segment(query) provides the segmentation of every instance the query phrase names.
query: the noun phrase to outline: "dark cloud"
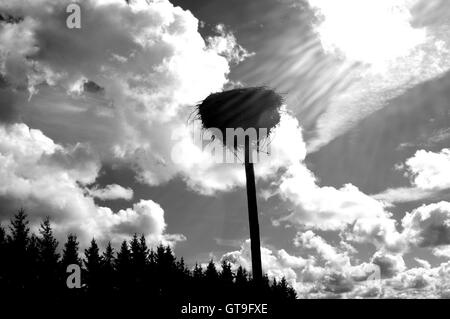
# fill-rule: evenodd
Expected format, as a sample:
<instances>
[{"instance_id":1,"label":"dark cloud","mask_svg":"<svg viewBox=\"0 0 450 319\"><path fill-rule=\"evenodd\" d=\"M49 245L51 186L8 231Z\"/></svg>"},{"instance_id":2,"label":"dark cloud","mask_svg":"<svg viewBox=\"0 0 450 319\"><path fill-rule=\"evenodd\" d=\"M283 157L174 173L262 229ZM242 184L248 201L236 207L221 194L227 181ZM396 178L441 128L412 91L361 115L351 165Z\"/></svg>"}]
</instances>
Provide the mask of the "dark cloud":
<instances>
[{"instance_id":1,"label":"dark cloud","mask_svg":"<svg viewBox=\"0 0 450 319\"><path fill-rule=\"evenodd\" d=\"M439 224L437 225L429 225L423 230L419 236L423 239L421 241L419 244L420 247L434 247L444 245L450 245L450 227L447 225L443 225Z\"/></svg>"},{"instance_id":2,"label":"dark cloud","mask_svg":"<svg viewBox=\"0 0 450 319\"><path fill-rule=\"evenodd\" d=\"M4 12L0 12L0 23L8 23L12 24L19 23L23 21L23 17L18 16L14 16Z\"/></svg>"},{"instance_id":3,"label":"dark cloud","mask_svg":"<svg viewBox=\"0 0 450 319\"><path fill-rule=\"evenodd\" d=\"M104 93L104 91L105 89L93 81L85 81L83 85L83 89L85 92L92 93Z\"/></svg>"},{"instance_id":4,"label":"dark cloud","mask_svg":"<svg viewBox=\"0 0 450 319\"><path fill-rule=\"evenodd\" d=\"M380 268L380 272L381 278L392 278L400 272L405 269L404 263L401 257L399 256L386 255L380 254L376 254L372 260L372 263L376 265Z\"/></svg>"},{"instance_id":5,"label":"dark cloud","mask_svg":"<svg viewBox=\"0 0 450 319\"><path fill-rule=\"evenodd\" d=\"M346 277L342 274L338 273L334 273L327 276L326 277L324 283L323 283L325 286L324 290L328 292L339 294L346 293L352 291L354 287L353 281L349 278Z\"/></svg>"}]
</instances>

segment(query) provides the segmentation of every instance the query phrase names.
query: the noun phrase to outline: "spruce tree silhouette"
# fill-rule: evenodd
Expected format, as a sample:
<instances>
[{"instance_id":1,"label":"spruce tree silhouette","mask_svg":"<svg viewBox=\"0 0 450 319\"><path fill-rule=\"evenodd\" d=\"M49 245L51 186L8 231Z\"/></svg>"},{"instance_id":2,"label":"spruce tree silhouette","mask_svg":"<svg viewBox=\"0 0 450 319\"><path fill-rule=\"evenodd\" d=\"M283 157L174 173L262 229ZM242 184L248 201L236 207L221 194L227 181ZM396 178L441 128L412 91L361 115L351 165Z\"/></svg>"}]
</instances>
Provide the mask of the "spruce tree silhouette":
<instances>
[{"instance_id":1,"label":"spruce tree silhouette","mask_svg":"<svg viewBox=\"0 0 450 319\"><path fill-rule=\"evenodd\" d=\"M159 292L159 288L156 281L154 279L158 277L157 268L157 262L156 255L153 249L151 249L148 256L148 265L146 273L146 286L148 287L149 295L154 298L154 297L158 296Z\"/></svg>"},{"instance_id":2,"label":"spruce tree silhouette","mask_svg":"<svg viewBox=\"0 0 450 319\"><path fill-rule=\"evenodd\" d=\"M117 255L115 268L116 268L117 273L118 287L122 294L127 294L131 290L132 284L132 278L131 273L132 269L131 264L131 254L126 241L124 240L121 245L120 249Z\"/></svg>"},{"instance_id":3,"label":"spruce tree silhouette","mask_svg":"<svg viewBox=\"0 0 450 319\"><path fill-rule=\"evenodd\" d=\"M243 288L247 286L248 280L248 274L246 270L241 266L239 266L237 270L236 275L235 281L238 286Z\"/></svg>"},{"instance_id":4,"label":"spruce tree silhouette","mask_svg":"<svg viewBox=\"0 0 450 319\"><path fill-rule=\"evenodd\" d=\"M99 248L94 238L92 240L89 248L85 250L85 257L84 264L86 272L86 283L90 293L96 293L100 291L101 283L100 277L101 275L101 266L103 262L103 258L100 255Z\"/></svg>"},{"instance_id":5,"label":"spruce tree silhouette","mask_svg":"<svg viewBox=\"0 0 450 319\"><path fill-rule=\"evenodd\" d=\"M249 280L247 271L241 266L239 266L236 272L235 279L235 284L237 292L237 297L242 300L243 299L247 296L250 287L249 286Z\"/></svg>"},{"instance_id":6,"label":"spruce tree silhouette","mask_svg":"<svg viewBox=\"0 0 450 319\"><path fill-rule=\"evenodd\" d=\"M67 266L71 265L72 264L79 265L81 268L81 260L79 256L79 243L77 239L77 236L73 234L69 234L67 237L67 241L64 245L63 253L61 262L64 273L66 272Z\"/></svg>"},{"instance_id":7,"label":"spruce tree silhouette","mask_svg":"<svg viewBox=\"0 0 450 319\"><path fill-rule=\"evenodd\" d=\"M78 265L81 269L82 265L82 262L79 256L79 243L76 235L72 234L68 234L67 239L64 245L62 256L59 269L60 275L60 285L59 285L67 298L75 298L81 295L82 292L77 289L68 289L66 281L68 275L66 271L69 265Z\"/></svg>"},{"instance_id":8,"label":"spruce tree silhouette","mask_svg":"<svg viewBox=\"0 0 450 319\"><path fill-rule=\"evenodd\" d=\"M6 286L5 271L6 271L5 264L7 255L6 248L6 234L4 229L0 224L0 260L4 261L0 263L0 293L3 293Z\"/></svg>"},{"instance_id":9,"label":"spruce tree silhouette","mask_svg":"<svg viewBox=\"0 0 450 319\"><path fill-rule=\"evenodd\" d=\"M8 272L7 277L10 285L10 289L15 292L28 288L32 274L28 271L28 267L31 261L27 252L30 239L29 234L30 230L28 226L29 222L24 209L20 209L11 221L10 230L10 234L7 239L8 243L8 253L7 266Z\"/></svg>"},{"instance_id":10,"label":"spruce tree silhouette","mask_svg":"<svg viewBox=\"0 0 450 319\"><path fill-rule=\"evenodd\" d=\"M230 284L232 283L234 278L233 273L231 269L231 264L225 260L223 260L221 266L222 269L220 273L219 277L222 282L226 284Z\"/></svg>"},{"instance_id":11,"label":"spruce tree silhouette","mask_svg":"<svg viewBox=\"0 0 450 319\"><path fill-rule=\"evenodd\" d=\"M234 275L231 269L231 264L225 260L223 260L221 264L221 268L222 268L221 272L219 274L220 285L222 286L221 293L221 299L224 300L231 297L231 296L235 297L233 293L232 292L234 287L233 286Z\"/></svg>"},{"instance_id":12,"label":"spruce tree silhouette","mask_svg":"<svg viewBox=\"0 0 450 319\"><path fill-rule=\"evenodd\" d=\"M203 279L204 275L202 268L200 267L198 263L196 263L193 272L193 276L194 280L198 281L199 282Z\"/></svg>"},{"instance_id":13,"label":"spruce tree silhouette","mask_svg":"<svg viewBox=\"0 0 450 319\"><path fill-rule=\"evenodd\" d=\"M178 283L179 289L176 293L176 298L180 299L181 297L193 292L189 292L189 288L191 284L190 279L191 273L188 268L187 268L183 257L181 257L179 261L176 262L175 281L176 282Z\"/></svg>"},{"instance_id":14,"label":"spruce tree silhouette","mask_svg":"<svg viewBox=\"0 0 450 319\"><path fill-rule=\"evenodd\" d=\"M115 289L117 279L115 275L115 256L114 249L109 241L104 252L103 251L100 276L101 276L100 280L100 284L104 292L110 295L114 292L114 287Z\"/></svg>"},{"instance_id":15,"label":"spruce tree silhouette","mask_svg":"<svg viewBox=\"0 0 450 319\"><path fill-rule=\"evenodd\" d=\"M192 272L191 282L192 288L192 293L194 298L199 299L205 289L204 277L204 273L202 268L197 262Z\"/></svg>"},{"instance_id":16,"label":"spruce tree silhouette","mask_svg":"<svg viewBox=\"0 0 450 319\"><path fill-rule=\"evenodd\" d=\"M136 234L135 234L130 242L132 271L134 276L133 289L138 290L143 290L145 285L145 276L148 264L148 253L149 253L145 238L143 235L139 240Z\"/></svg>"},{"instance_id":17,"label":"spruce tree silhouette","mask_svg":"<svg viewBox=\"0 0 450 319\"><path fill-rule=\"evenodd\" d=\"M272 285L273 298L277 301L279 302L285 300L295 300L297 296L295 290L291 287L289 286L285 277L281 277L283 278L278 282L275 278Z\"/></svg>"},{"instance_id":18,"label":"spruce tree silhouette","mask_svg":"<svg viewBox=\"0 0 450 319\"><path fill-rule=\"evenodd\" d=\"M157 245L156 252L149 250L144 235L139 238L135 235L130 241L131 250L124 240L116 257L112 246L109 242L102 254L94 238L85 252L85 257L82 261L78 254L79 244L75 235L69 234L65 243L61 260L57 251L58 243L53 234L49 218L42 221L39 231L39 237L30 233L27 216L21 209L11 221L8 237L4 229L0 227L0 256L5 262L0 263L0 290L11 295L24 296L41 296L47 300L67 300L84 302L101 298L105 301L118 300L133 302L141 301L152 302L156 305L168 302L185 303L196 299L198 302L213 301L221 301L239 298L243 301L254 300L258 297L271 298L278 300L293 300L296 296L294 289L288 285L285 278L270 285L269 278L265 274L262 287L250 279L245 268L239 267L235 275L230 264L223 259L220 273L211 259L205 270L197 263L192 271L187 268L183 257L177 259L170 246ZM82 282L84 285L82 289L69 289L66 285L66 266L76 264L83 268ZM60 277L56 276L60 270Z\"/></svg>"},{"instance_id":19,"label":"spruce tree silhouette","mask_svg":"<svg viewBox=\"0 0 450 319\"><path fill-rule=\"evenodd\" d=\"M217 284L218 278L219 278L217 270L214 262L213 259L211 259L207 266L205 273L205 279L210 283L212 283Z\"/></svg>"},{"instance_id":20,"label":"spruce tree silhouette","mask_svg":"<svg viewBox=\"0 0 450 319\"><path fill-rule=\"evenodd\" d=\"M43 278L45 275L42 270L40 261L41 261L40 257L41 255L40 251L39 238L34 234L32 234L29 239L27 251L28 270L29 286L26 290L33 294L37 292L42 293L46 292L50 293L52 289L45 289L48 287L42 287L43 283L45 286L45 279Z\"/></svg>"},{"instance_id":21,"label":"spruce tree silhouette","mask_svg":"<svg viewBox=\"0 0 450 319\"><path fill-rule=\"evenodd\" d=\"M218 278L219 278L217 270L215 264L212 259L211 259L206 268L204 277L205 283L204 289L205 291L202 297L206 297L210 300L219 299L217 295L220 291L219 282ZM205 296L205 292L208 292L208 295Z\"/></svg>"},{"instance_id":22,"label":"spruce tree silhouette","mask_svg":"<svg viewBox=\"0 0 450 319\"><path fill-rule=\"evenodd\" d=\"M54 236L51 226L49 217L46 217L41 224L39 229L40 237L38 238L39 252L38 268L40 272L40 285L49 293L54 292L58 284L59 280L58 265L60 256L57 252L58 242Z\"/></svg>"}]
</instances>

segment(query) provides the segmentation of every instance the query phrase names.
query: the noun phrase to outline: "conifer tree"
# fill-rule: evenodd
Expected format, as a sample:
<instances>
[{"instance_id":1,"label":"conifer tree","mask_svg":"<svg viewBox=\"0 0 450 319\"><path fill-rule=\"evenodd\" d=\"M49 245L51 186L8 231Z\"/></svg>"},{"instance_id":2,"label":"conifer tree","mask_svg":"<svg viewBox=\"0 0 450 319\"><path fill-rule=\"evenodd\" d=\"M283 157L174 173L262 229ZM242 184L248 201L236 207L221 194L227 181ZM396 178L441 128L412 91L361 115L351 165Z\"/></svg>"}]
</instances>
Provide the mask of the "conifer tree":
<instances>
[{"instance_id":1,"label":"conifer tree","mask_svg":"<svg viewBox=\"0 0 450 319\"><path fill-rule=\"evenodd\" d=\"M51 226L49 216L41 223L39 231L40 235L38 239L39 251L39 259L38 263L41 277L40 279L42 287L49 291L53 291L56 287L58 280L58 264L60 255L57 252L58 242L54 236Z\"/></svg>"},{"instance_id":2,"label":"conifer tree","mask_svg":"<svg viewBox=\"0 0 450 319\"><path fill-rule=\"evenodd\" d=\"M28 226L29 222L27 219L27 216L24 209L20 209L18 213L14 217L11 221L10 229L10 233L11 233L8 237L8 241L10 246L16 254L20 254L24 256L28 245L29 238L29 234L30 230Z\"/></svg>"},{"instance_id":3,"label":"conifer tree","mask_svg":"<svg viewBox=\"0 0 450 319\"><path fill-rule=\"evenodd\" d=\"M77 236L73 234L69 234L66 242L64 245L63 254L61 262L63 269L64 273L65 272L68 265L75 264L81 266L81 260L79 256L79 243L77 239Z\"/></svg>"},{"instance_id":4,"label":"conifer tree","mask_svg":"<svg viewBox=\"0 0 450 319\"><path fill-rule=\"evenodd\" d=\"M219 276L222 282L226 284L231 284L233 281L233 272L232 272L230 263L225 260L223 260L221 265L222 269L221 273L220 271L220 276Z\"/></svg>"},{"instance_id":5,"label":"conifer tree","mask_svg":"<svg viewBox=\"0 0 450 319\"><path fill-rule=\"evenodd\" d=\"M103 289L110 292L114 289L115 285L115 262L114 249L109 241L102 256L101 273L101 284Z\"/></svg>"},{"instance_id":6,"label":"conifer tree","mask_svg":"<svg viewBox=\"0 0 450 319\"><path fill-rule=\"evenodd\" d=\"M48 286L42 287L43 283L45 286L45 273L42 268L40 262L40 254L39 239L34 233L30 237L27 248L27 259L29 270L26 275L28 278L30 287L29 288L32 293L37 291L39 287L42 288L46 288ZM54 281L51 283L53 284L56 282Z\"/></svg>"},{"instance_id":7,"label":"conifer tree","mask_svg":"<svg viewBox=\"0 0 450 319\"><path fill-rule=\"evenodd\" d=\"M131 260L133 271L132 269L134 279L134 283L136 286L136 288L142 289L144 285L145 277L145 273L147 265L148 249L146 243L145 236L144 238L143 234L139 240L135 233L130 243L131 256Z\"/></svg>"},{"instance_id":8,"label":"conifer tree","mask_svg":"<svg viewBox=\"0 0 450 319\"><path fill-rule=\"evenodd\" d=\"M238 269L237 269L235 282L238 287L245 287L248 281L248 274L246 270L241 266L240 265Z\"/></svg>"},{"instance_id":9,"label":"conifer tree","mask_svg":"<svg viewBox=\"0 0 450 319\"><path fill-rule=\"evenodd\" d=\"M7 261L8 265L7 266L8 272L7 276L10 280L12 290L13 289L25 289L30 279L29 277L30 273L28 271L29 263L27 251L30 239L29 234L30 230L28 226L29 222L24 209L20 209L10 222L10 234L7 240L9 257Z\"/></svg>"},{"instance_id":10,"label":"conifer tree","mask_svg":"<svg viewBox=\"0 0 450 319\"><path fill-rule=\"evenodd\" d=\"M201 267L201 266L198 265L198 263L196 263L193 272L193 276L194 280L199 281L204 277L203 271Z\"/></svg>"},{"instance_id":11,"label":"conifer tree","mask_svg":"<svg viewBox=\"0 0 450 319\"><path fill-rule=\"evenodd\" d=\"M142 234L139 241L139 244L141 255L144 261L144 264L147 264L148 262L149 253L149 249L148 249L145 236Z\"/></svg>"},{"instance_id":12,"label":"conifer tree","mask_svg":"<svg viewBox=\"0 0 450 319\"><path fill-rule=\"evenodd\" d=\"M0 250L2 253L4 248L5 250L6 242L6 234L4 229L0 224Z\"/></svg>"},{"instance_id":13,"label":"conifer tree","mask_svg":"<svg viewBox=\"0 0 450 319\"><path fill-rule=\"evenodd\" d=\"M6 234L4 229L0 224L0 259L2 260L6 260L7 256L6 247ZM0 291L2 291L2 288L6 287L5 270L5 264L4 262L0 262Z\"/></svg>"},{"instance_id":14,"label":"conifer tree","mask_svg":"<svg viewBox=\"0 0 450 319\"><path fill-rule=\"evenodd\" d=\"M117 253L116 264L116 268L118 280L118 284L119 288L122 292L127 292L131 287L131 269L132 271L131 262L131 254L126 241L124 240L121 245L119 252Z\"/></svg>"},{"instance_id":15,"label":"conifer tree","mask_svg":"<svg viewBox=\"0 0 450 319\"><path fill-rule=\"evenodd\" d=\"M207 266L205 273L205 277L208 282L211 283L211 284L216 282L218 278L218 273L215 265L212 259L211 259Z\"/></svg>"},{"instance_id":16,"label":"conifer tree","mask_svg":"<svg viewBox=\"0 0 450 319\"><path fill-rule=\"evenodd\" d=\"M85 250L85 258L84 263L86 271L87 277L87 286L90 291L98 290L100 285L101 266L103 261L100 255L99 248L94 238L92 240L89 248Z\"/></svg>"},{"instance_id":17,"label":"conifer tree","mask_svg":"<svg viewBox=\"0 0 450 319\"><path fill-rule=\"evenodd\" d=\"M172 250L170 246L166 246L165 251L165 262L169 268L169 269L173 270L175 268L176 264L175 262L176 260Z\"/></svg>"}]
</instances>

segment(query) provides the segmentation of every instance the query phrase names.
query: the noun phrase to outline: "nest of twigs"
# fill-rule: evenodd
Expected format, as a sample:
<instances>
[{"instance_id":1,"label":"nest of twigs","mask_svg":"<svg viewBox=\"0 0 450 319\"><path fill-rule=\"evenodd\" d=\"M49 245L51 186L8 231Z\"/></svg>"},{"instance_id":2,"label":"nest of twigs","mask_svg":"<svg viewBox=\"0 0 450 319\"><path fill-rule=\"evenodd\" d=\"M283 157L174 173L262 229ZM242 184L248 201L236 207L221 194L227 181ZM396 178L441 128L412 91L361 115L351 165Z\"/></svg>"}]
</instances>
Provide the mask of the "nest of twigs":
<instances>
[{"instance_id":1,"label":"nest of twigs","mask_svg":"<svg viewBox=\"0 0 450 319\"><path fill-rule=\"evenodd\" d=\"M270 133L280 122L280 109L283 103L283 97L273 90L265 87L252 87L250 88L240 88L218 93L214 93L209 96L197 106L198 115L205 129L217 129L222 133L223 143L226 146L227 129L235 129L241 128L244 130L251 128L255 129L257 133L256 141L251 141L260 143L260 140L267 138ZM242 147L242 143L236 142L234 148ZM264 136L259 132L265 132Z\"/></svg>"}]
</instances>

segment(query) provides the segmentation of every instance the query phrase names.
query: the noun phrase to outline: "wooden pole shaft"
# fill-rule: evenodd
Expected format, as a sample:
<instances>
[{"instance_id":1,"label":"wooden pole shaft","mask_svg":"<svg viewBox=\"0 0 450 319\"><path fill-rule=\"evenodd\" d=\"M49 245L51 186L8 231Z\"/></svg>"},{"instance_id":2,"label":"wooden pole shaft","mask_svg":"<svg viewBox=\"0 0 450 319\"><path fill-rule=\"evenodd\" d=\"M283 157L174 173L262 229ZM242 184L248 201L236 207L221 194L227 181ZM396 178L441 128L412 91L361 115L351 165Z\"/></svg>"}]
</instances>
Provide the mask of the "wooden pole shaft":
<instances>
[{"instance_id":1,"label":"wooden pole shaft","mask_svg":"<svg viewBox=\"0 0 450 319\"><path fill-rule=\"evenodd\" d=\"M248 136L246 136L245 149L245 160L246 182L248 205L249 223L251 246L252 268L253 277L256 282L262 282L262 266L261 261L260 238L258 215L256 191L254 168L254 165L251 159L251 151Z\"/></svg>"}]
</instances>

